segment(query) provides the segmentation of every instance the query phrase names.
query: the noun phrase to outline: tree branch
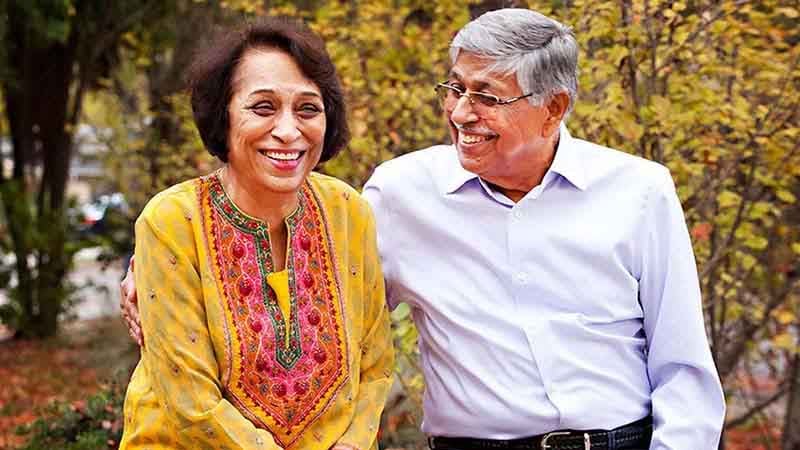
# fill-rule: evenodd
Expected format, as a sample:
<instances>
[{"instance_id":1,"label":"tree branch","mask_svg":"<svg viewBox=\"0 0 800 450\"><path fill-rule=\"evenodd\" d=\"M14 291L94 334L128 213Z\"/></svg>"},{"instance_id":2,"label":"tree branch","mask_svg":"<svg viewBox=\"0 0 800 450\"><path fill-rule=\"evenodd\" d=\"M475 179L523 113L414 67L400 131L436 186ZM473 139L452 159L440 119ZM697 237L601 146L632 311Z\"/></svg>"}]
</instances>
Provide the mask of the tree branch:
<instances>
[{"instance_id":1,"label":"tree branch","mask_svg":"<svg viewBox=\"0 0 800 450\"><path fill-rule=\"evenodd\" d=\"M725 238L723 243L719 247L715 253L706 263L700 272L701 279L708 275L716 266L718 262L727 255L730 250L730 246L734 239L736 232L741 225L745 206L745 197L743 196L738 208L733 224L730 231ZM754 182L755 178L754 174L756 165L758 158L754 154L751 158L751 162L747 176L746 186L743 192L748 192L751 188ZM754 140L750 142L754 145Z\"/></svg>"},{"instance_id":2,"label":"tree branch","mask_svg":"<svg viewBox=\"0 0 800 450\"><path fill-rule=\"evenodd\" d=\"M739 416L725 422L725 428L735 428L745 423L776 401L788 392L788 384L784 379L784 382L774 394L753 406L747 411Z\"/></svg>"},{"instance_id":3,"label":"tree branch","mask_svg":"<svg viewBox=\"0 0 800 450\"><path fill-rule=\"evenodd\" d=\"M730 350L726 352L722 359L717 361L720 376L724 378L728 376L746 351L748 342L752 341L758 332L767 326L770 320L772 312L786 301L789 294L799 285L797 278L791 281L787 281L785 289L781 292L774 295L766 305L762 316L760 320L756 322L745 322L740 331L736 335L739 339L729 346Z\"/></svg>"},{"instance_id":4,"label":"tree branch","mask_svg":"<svg viewBox=\"0 0 800 450\"><path fill-rule=\"evenodd\" d=\"M731 14L732 12L718 11L715 16L711 17L706 21L704 22L687 37L686 40L681 43L668 54L663 63L656 68L656 72L659 72L674 62L677 57L676 55L696 39L713 23ZM740 7L752 2L754 0L737 0L732 6L732 10L736 10ZM707 11L697 14L702 17Z\"/></svg>"}]
</instances>

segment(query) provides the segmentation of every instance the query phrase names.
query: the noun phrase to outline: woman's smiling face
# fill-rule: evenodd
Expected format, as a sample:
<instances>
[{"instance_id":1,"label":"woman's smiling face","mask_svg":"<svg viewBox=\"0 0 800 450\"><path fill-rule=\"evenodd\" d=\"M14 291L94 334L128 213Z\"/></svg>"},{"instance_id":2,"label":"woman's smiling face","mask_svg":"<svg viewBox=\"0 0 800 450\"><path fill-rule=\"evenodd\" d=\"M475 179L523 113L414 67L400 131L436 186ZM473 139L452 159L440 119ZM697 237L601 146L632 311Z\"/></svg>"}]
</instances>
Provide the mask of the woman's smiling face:
<instances>
[{"instance_id":1,"label":"woman's smiling face","mask_svg":"<svg viewBox=\"0 0 800 450\"><path fill-rule=\"evenodd\" d=\"M255 192L270 191L276 193L287 193L299 190L306 178L320 160L326 129L326 119L323 99L319 88L305 75L289 54L277 48L267 47L246 49L234 72L231 83L232 95L228 107L229 122L228 141L228 164L230 173L240 185Z\"/></svg>"}]
</instances>

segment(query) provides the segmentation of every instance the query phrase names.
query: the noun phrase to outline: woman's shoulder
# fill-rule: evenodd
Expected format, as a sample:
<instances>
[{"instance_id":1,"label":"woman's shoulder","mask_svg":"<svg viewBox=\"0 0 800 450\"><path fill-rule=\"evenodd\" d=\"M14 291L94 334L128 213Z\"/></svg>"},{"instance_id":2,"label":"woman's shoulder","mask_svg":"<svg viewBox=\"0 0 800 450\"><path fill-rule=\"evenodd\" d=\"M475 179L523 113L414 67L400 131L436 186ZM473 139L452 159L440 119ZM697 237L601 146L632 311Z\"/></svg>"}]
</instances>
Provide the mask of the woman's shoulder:
<instances>
[{"instance_id":1,"label":"woman's shoulder","mask_svg":"<svg viewBox=\"0 0 800 450\"><path fill-rule=\"evenodd\" d=\"M345 193L358 193L354 188L342 180L329 175L324 174L317 172L311 172L308 178L310 184L322 194L335 195L342 195Z\"/></svg>"},{"instance_id":2,"label":"woman's shoulder","mask_svg":"<svg viewBox=\"0 0 800 450\"><path fill-rule=\"evenodd\" d=\"M328 208L333 208L344 207L352 213L361 214L368 213L371 211L367 202L356 189L340 179L327 175L315 172L312 172L308 179L310 184L322 203Z\"/></svg>"},{"instance_id":3,"label":"woman's shoulder","mask_svg":"<svg viewBox=\"0 0 800 450\"><path fill-rule=\"evenodd\" d=\"M314 189L321 197L325 198L342 197L340 198L350 199L352 198L357 201L363 201L358 191L347 183L337 178L316 172L312 172L308 178L309 182Z\"/></svg>"},{"instance_id":4,"label":"woman's shoulder","mask_svg":"<svg viewBox=\"0 0 800 450\"><path fill-rule=\"evenodd\" d=\"M190 217L191 212L196 208L197 202L197 189L203 178L195 178L174 185L156 194L152 199L148 201L138 219L156 223L162 223L166 221L172 222L176 216L183 217Z\"/></svg>"}]
</instances>

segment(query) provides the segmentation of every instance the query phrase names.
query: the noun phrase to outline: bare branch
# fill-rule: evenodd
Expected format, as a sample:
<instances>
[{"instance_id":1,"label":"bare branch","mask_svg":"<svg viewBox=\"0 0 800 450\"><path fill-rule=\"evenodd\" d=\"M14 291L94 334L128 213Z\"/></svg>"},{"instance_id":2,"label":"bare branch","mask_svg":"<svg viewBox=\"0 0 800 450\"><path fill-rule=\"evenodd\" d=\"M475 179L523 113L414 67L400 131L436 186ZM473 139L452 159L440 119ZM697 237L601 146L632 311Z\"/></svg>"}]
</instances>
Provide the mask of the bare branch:
<instances>
[{"instance_id":1,"label":"bare branch","mask_svg":"<svg viewBox=\"0 0 800 450\"><path fill-rule=\"evenodd\" d=\"M736 335L738 339L728 347L725 348L725 353L721 359L717 360L718 368L720 374L723 378L730 374L742 356L747 350L747 345L756 335L760 330L764 329L771 319L771 315L780 305L784 304L787 298L800 284L800 276L792 280L788 280L783 290L772 296L770 301L766 305L762 316L760 320L756 322L745 322L741 329Z\"/></svg>"},{"instance_id":2,"label":"bare branch","mask_svg":"<svg viewBox=\"0 0 800 450\"><path fill-rule=\"evenodd\" d=\"M777 391L772 395L753 406L747 411L739 416L725 422L725 428L734 428L742 425L761 412L766 408L778 400L788 392L789 384L784 381Z\"/></svg>"},{"instance_id":3,"label":"bare branch","mask_svg":"<svg viewBox=\"0 0 800 450\"><path fill-rule=\"evenodd\" d=\"M704 265L700 273L701 279L708 275L716 266L718 262L722 260L731 250L730 246L734 240L735 234L742 222L745 205L745 198L743 197L738 207L735 219L730 231L715 253ZM754 173L758 158L754 155L751 159L744 192L750 191L755 179Z\"/></svg>"},{"instance_id":4,"label":"bare branch","mask_svg":"<svg viewBox=\"0 0 800 450\"><path fill-rule=\"evenodd\" d=\"M663 63L656 68L656 73L661 71L672 63L677 59L677 55L691 43L696 39L711 25L715 22L731 14L730 12L721 11L717 11L716 14L705 21L696 29L690 33L686 40L681 43L668 54ZM754 0L738 0L733 5L733 10L752 2ZM702 13L697 13L702 17L707 11Z\"/></svg>"}]
</instances>

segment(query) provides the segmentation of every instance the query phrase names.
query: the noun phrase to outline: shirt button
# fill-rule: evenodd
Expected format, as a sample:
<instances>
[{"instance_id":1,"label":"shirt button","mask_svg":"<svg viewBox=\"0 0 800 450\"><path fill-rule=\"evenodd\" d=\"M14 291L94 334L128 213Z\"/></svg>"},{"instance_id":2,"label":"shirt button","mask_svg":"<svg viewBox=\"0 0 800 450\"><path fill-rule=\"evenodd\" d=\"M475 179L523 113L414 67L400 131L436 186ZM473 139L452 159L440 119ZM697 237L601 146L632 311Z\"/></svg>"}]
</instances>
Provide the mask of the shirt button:
<instances>
[{"instance_id":1,"label":"shirt button","mask_svg":"<svg viewBox=\"0 0 800 450\"><path fill-rule=\"evenodd\" d=\"M520 284L527 284L528 280L528 274L524 272L518 272L516 275L517 282Z\"/></svg>"},{"instance_id":2,"label":"shirt button","mask_svg":"<svg viewBox=\"0 0 800 450\"><path fill-rule=\"evenodd\" d=\"M524 212L523 214L522 210L517 209L512 212L514 219L519 220L523 218L524 216Z\"/></svg>"}]
</instances>

